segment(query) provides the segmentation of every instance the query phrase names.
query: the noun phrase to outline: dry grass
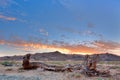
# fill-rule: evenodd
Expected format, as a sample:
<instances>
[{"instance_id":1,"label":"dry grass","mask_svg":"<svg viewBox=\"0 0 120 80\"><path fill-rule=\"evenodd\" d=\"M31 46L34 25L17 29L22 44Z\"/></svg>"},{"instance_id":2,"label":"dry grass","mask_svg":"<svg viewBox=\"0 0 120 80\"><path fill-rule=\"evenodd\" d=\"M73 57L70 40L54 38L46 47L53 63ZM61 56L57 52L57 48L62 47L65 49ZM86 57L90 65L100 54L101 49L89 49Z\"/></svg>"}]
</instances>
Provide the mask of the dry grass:
<instances>
[{"instance_id":1,"label":"dry grass","mask_svg":"<svg viewBox=\"0 0 120 80\"><path fill-rule=\"evenodd\" d=\"M1 71L0 75L8 75L17 76L15 75L19 76L19 75L27 77L32 77L30 76L37 77L35 76L40 77L40 80L120 80L120 61L103 62L99 62L98 66L97 66L101 71L101 69L105 69L109 68L112 76L107 78L105 77L87 77L81 74L80 73L79 71L73 72L56 72L42 71L41 69L33 70L24 70L20 69L22 64L22 61L11 61L13 64L13 66L9 67L5 67L2 65L0 65L0 73ZM39 62L43 62L47 64L56 65L62 66L66 64L72 64L72 65L76 64L80 64L83 62L81 61L41 61ZM2 63L1 61L0 63Z\"/></svg>"}]
</instances>

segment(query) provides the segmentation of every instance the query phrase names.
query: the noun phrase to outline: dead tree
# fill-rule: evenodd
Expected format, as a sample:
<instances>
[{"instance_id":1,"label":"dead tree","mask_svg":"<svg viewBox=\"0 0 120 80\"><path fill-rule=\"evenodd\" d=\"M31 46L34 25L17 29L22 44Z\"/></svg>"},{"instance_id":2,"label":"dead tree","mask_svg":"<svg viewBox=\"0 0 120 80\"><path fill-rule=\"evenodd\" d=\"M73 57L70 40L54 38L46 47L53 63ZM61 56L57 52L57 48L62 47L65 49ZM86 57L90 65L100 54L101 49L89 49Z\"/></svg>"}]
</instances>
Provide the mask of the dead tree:
<instances>
[{"instance_id":1,"label":"dead tree","mask_svg":"<svg viewBox=\"0 0 120 80\"><path fill-rule=\"evenodd\" d=\"M106 75L106 77L111 75L109 73L111 72L108 71L98 71L96 68L97 63L98 61L99 55L98 54L96 55L91 56L87 55L85 56L84 65L83 69L81 69L81 73L82 73L86 76L102 76L103 77L104 76L105 77Z\"/></svg>"},{"instance_id":2,"label":"dead tree","mask_svg":"<svg viewBox=\"0 0 120 80\"><path fill-rule=\"evenodd\" d=\"M31 54L26 54L23 58L23 64L22 62L23 69L35 69L39 67L39 66L35 64L31 64L30 62L30 58Z\"/></svg>"},{"instance_id":3,"label":"dead tree","mask_svg":"<svg viewBox=\"0 0 120 80\"><path fill-rule=\"evenodd\" d=\"M62 72L66 71L71 72L72 72L76 70L80 70L80 72L87 76L100 76L104 77L102 76L106 77L110 76L109 71L98 71L96 68L97 63L98 61L99 55L90 56L88 55L85 56L84 63L82 64L70 65L70 64L63 66L49 65L44 63L38 62L30 62L30 57L31 55L30 54L26 54L23 58L23 65L22 63L23 69L29 70L27 69L34 69L41 68L46 71Z\"/></svg>"},{"instance_id":4,"label":"dead tree","mask_svg":"<svg viewBox=\"0 0 120 80\"><path fill-rule=\"evenodd\" d=\"M65 71L64 68L64 66L60 66L52 65L48 65L44 63L38 62L30 62L30 58L31 54L26 54L23 58L23 64L22 62L23 69L28 70L33 69L42 68L43 70L52 71L58 72L61 71L61 72Z\"/></svg>"}]
</instances>

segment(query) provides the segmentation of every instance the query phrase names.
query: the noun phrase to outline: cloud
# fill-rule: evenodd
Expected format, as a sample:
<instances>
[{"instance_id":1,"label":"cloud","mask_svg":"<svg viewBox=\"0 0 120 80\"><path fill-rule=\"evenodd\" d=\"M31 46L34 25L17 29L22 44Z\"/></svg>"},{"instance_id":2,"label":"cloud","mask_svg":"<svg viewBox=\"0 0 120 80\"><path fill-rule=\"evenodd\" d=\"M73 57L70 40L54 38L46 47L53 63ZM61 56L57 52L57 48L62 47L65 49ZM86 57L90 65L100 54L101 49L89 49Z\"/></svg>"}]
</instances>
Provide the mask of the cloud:
<instances>
[{"instance_id":1,"label":"cloud","mask_svg":"<svg viewBox=\"0 0 120 80\"><path fill-rule=\"evenodd\" d=\"M65 35L66 34L61 34L63 35L60 35L60 37L62 40L67 39L68 39L70 38Z\"/></svg>"},{"instance_id":2,"label":"cloud","mask_svg":"<svg viewBox=\"0 0 120 80\"><path fill-rule=\"evenodd\" d=\"M58 4L62 4L60 5L63 6L65 8L70 9L71 7L72 0L56 0L60 3Z\"/></svg>"},{"instance_id":3,"label":"cloud","mask_svg":"<svg viewBox=\"0 0 120 80\"><path fill-rule=\"evenodd\" d=\"M33 51L35 52L37 50L42 50L47 49L48 51L52 51L53 49L53 51L57 50L65 53L69 53L82 54L87 54L100 53L104 53L106 52L117 53L115 54L120 53L120 43L109 41L96 41L90 42L83 44L85 43L80 44L82 43L74 44L66 43L63 41L57 41L55 40L51 43L43 43L39 41L40 42L29 41L21 40L15 39L17 40L6 41L8 40L0 40L0 45L6 45L11 47L15 47L16 49L20 49L26 51Z\"/></svg>"},{"instance_id":4,"label":"cloud","mask_svg":"<svg viewBox=\"0 0 120 80\"><path fill-rule=\"evenodd\" d=\"M62 29L60 30L71 33L77 34L81 35L82 33L82 31L77 30L73 28L67 27L61 27L58 29Z\"/></svg>"},{"instance_id":5,"label":"cloud","mask_svg":"<svg viewBox=\"0 0 120 80\"><path fill-rule=\"evenodd\" d=\"M103 39L103 35L90 30L86 30L82 32L82 35L90 36L94 36L97 37L102 40Z\"/></svg>"},{"instance_id":6,"label":"cloud","mask_svg":"<svg viewBox=\"0 0 120 80\"><path fill-rule=\"evenodd\" d=\"M19 4L14 0L0 0L0 7L5 8L9 7L7 6L15 5L19 6Z\"/></svg>"},{"instance_id":7,"label":"cloud","mask_svg":"<svg viewBox=\"0 0 120 80\"><path fill-rule=\"evenodd\" d=\"M89 54L95 53L99 52L95 49L97 48L87 46L87 45L78 44L76 45L68 45L60 46L63 48L69 50L69 53L76 53Z\"/></svg>"},{"instance_id":8,"label":"cloud","mask_svg":"<svg viewBox=\"0 0 120 80\"><path fill-rule=\"evenodd\" d=\"M48 32L43 29L41 29L39 30L40 34L47 36L48 36Z\"/></svg>"},{"instance_id":9,"label":"cloud","mask_svg":"<svg viewBox=\"0 0 120 80\"><path fill-rule=\"evenodd\" d=\"M87 26L90 28L93 28L95 25L93 23L89 22L88 24L87 22Z\"/></svg>"},{"instance_id":10,"label":"cloud","mask_svg":"<svg viewBox=\"0 0 120 80\"><path fill-rule=\"evenodd\" d=\"M52 45L56 45L59 46L64 45L68 45L68 43L66 43L63 41L53 40L52 43Z\"/></svg>"},{"instance_id":11,"label":"cloud","mask_svg":"<svg viewBox=\"0 0 120 80\"><path fill-rule=\"evenodd\" d=\"M120 43L111 41L106 41L100 40L96 41L98 40L95 41L92 43L96 48L102 52L105 52L114 53L118 55L120 55L119 52L120 54Z\"/></svg>"},{"instance_id":12,"label":"cloud","mask_svg":"<svg viewBox=\"0 0 120 80\"><path fill-rule=\"evenodd\" d=\"M1 7L5 7L9 5L8 4L10 3L10 0L0 0L0 5Z\"/></svg>"},{"instance_id":13,"label":"cloud","mask_svg":"<svg viewBox=\"0 0 120 80\"><path fill-rule=\"evenodd\" d=\"M0 40L0 45L6 45L17 48L18 49L24 49L26 51L31 50L29 51L39 49L43 50L41 49L46 49L50 50L48 49L52 50L50 49L54 50L58 50L65 53L91 53L95 52L95 49L84 45L73 45L67 44L61 41L55 41L51 44L44 44L40 42L39 43L33 42L29 42L21 40L11 41Z\"/></svg>"},{"instance_id":14,"label":"cloud","mask_svg":"<svg viewBox=\"0 0 120 80\"><path fill-rule=\"evenodd\" d=\"M120 48L120 43L115 42L111 41L103 41L101 40L97 41L97 40L93 42L94 45L99 48L108 50L111 49L115 49Z\"/></svg>"},{"instance_id":15,"label":"cloud","mask_svg":"<svg viewBox=\"0 0 120 80\"><path fill-rule=\"evenodd\" d=\"M2 19L10 21L15 21L17 19L15 17L11 17L2 15L0 15L0 19Z\"/></svg>"},{"instance_id":16,"label":"cloud","mask_svg":"<svg viewBox=\"0 0 120 80\"><path fill-rule=\"evenodd\" d=\"M17 16L17 21L25 23L27 23L27 20L23 19L22 18L27 15L25 14L27 13L23 12L24 7L18 2L15 0L0 0L0 7L2 10L0 13L0 19L8 20L11 21L15 21L16 19L16 17L11 17L11 15ZM15 9L10 9L13 7L15 7ZM2 16L2 14L3 14L3 15ZM6 15L7 15L7 16L6 17ZM21 17L18 17L19 16Z\"/></svg>"},{"instance_id":17,"label":"cloud","mask_svg":"<svg viewBox=\"0 0 120 80\"><path fill-rule=\"evenodd\" d=\"M58 28L61 29L63 31L68 32L73 34L77 34L83 36L93 36L97 37L101 39L103 39L103 35L90 30L77 30L73 28L67 27L68 28L64 27L60 27L62 28Z\"/></svg>"}]
</instances>

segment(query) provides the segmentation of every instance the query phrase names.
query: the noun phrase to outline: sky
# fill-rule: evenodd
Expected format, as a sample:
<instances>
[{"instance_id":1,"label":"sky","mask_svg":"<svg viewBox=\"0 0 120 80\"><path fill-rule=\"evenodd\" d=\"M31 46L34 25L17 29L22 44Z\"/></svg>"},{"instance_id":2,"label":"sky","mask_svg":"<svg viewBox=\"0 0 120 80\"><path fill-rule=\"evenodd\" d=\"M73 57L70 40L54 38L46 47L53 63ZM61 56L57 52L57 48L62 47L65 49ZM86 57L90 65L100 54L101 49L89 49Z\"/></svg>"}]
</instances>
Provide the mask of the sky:
<instances>
[{"instance_id":1,"label":"sky","mask_svg":"<svg viewBox=\"0 0 120 80\"><path fill-rule=\"evenodd\" d=\"M40 52L38 53L46 52L59 51L63 53L70 54L84 54L82 55L89 54L106 53L110 53L118 55L120 55L120 4L120 0L0 0L0 56L22 55L29 53L35 53Z\"/></svg>"}]
</instances>

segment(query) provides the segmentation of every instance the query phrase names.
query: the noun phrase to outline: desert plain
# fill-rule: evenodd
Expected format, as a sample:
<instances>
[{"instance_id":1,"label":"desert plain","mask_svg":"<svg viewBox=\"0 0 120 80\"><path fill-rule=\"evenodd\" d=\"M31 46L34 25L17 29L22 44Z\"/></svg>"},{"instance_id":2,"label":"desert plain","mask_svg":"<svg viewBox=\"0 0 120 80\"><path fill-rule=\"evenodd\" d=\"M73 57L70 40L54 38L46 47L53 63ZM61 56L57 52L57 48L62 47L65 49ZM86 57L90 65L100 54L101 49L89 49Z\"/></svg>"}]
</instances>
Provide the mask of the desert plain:
<instances>
[{"instance_id":1,"label":"desert plain","mask_svg":"<svg viewBox=\"0 0 120 80\"><path fill-rule=\"evenodd\" d=\"M104 62L102 61L97 64L97 69L100 70L108 70L110 71L110 75L112 76L108 77L88 77L82 74L81 74L79 70L77 71L69 72L65 71L67 72L57 72L49 71L45 71L40 68L33 70L26 70L22 69L22 61L7 61L3 60L5 61L0 61L0 80L120 80L120 61L104 61ZM45 64L55 65L62 66L68 64L74 65L75 64L80 64L83 62L81 61L38 61L40 62L47 63ZM12 64L12 66L5 66L2 64L7 62ZM32 61L30 62L34 62L36 61Z\"/></svg>"}]
</instances>

